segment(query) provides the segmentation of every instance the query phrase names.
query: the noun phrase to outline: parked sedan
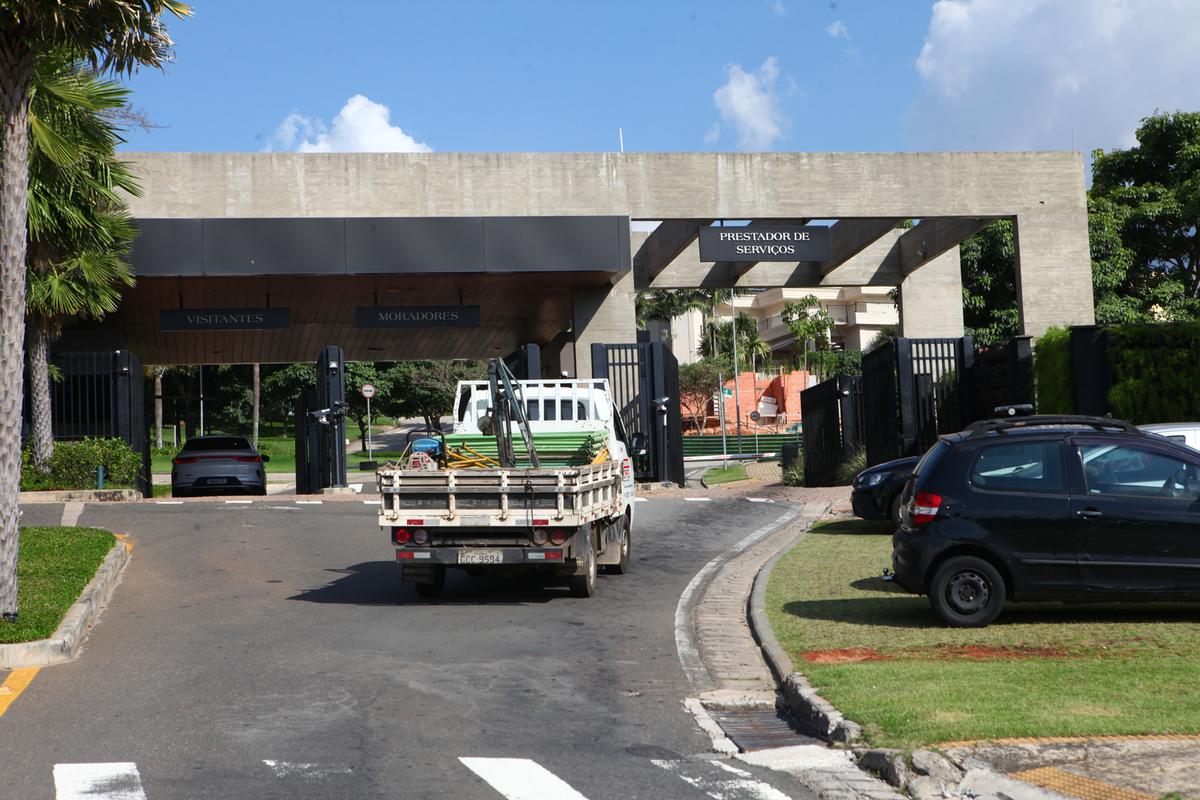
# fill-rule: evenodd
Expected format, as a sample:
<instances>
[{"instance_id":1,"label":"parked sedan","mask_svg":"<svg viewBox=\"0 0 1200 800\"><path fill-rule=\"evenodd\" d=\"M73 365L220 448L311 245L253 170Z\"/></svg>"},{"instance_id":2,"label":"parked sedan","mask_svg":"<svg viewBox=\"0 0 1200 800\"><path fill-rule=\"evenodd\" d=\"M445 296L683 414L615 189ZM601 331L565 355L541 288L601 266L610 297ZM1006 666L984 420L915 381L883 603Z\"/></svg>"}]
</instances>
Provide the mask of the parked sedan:
<instances>
[{"instance_id":1,"label":"parked sedan","mask_svg":"<svg viewBox=\"0 0 1200 800\"><path fill-rule=\"evenodd\" d=\"M269 456L259 454L246 437L213 435L190 438L172 461L172 496L179 497L194 495L228 493L266 494L266 482L263 464L269 460Z\"/></svg>"},{"instance_id":2,"label":"parked sedan","mask_svg":"<svg viewBox=\"0 0 1200 800\"><path fill-rule=\"evenodd\" d=\"M919 461L919 457L906 457L874 466L859 473L853 483L851 499L854 514L864 519L888 520L897 527L900 523L901 494L906 482L911 475Z\"/></svg>"}]
</instances>

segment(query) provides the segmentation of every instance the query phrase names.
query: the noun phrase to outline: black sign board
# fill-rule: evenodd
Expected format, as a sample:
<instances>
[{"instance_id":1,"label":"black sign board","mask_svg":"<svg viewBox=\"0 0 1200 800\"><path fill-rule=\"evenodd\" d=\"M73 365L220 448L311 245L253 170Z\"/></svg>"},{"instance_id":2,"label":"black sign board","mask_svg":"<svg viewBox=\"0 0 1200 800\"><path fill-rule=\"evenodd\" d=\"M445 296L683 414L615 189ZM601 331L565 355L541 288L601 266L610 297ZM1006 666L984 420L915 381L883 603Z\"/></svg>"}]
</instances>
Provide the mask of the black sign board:
<instances>
[{"instance_id":1,"label":"black sign board","mask_svg":"<svg viewBox=\"0 0 1200 800\"><path fill-rule=\"evenodd\" d=\"M290 317L288 308L245 308L241 309L168 309L160 310L160 330L167 332L189 332L247 330L267 330L286 329L290 327Z\"/></svg>"},{"instance_id":2,"label":"black sign board","mask_svg":"<svg viewBox=\"0 0 1200 800\"><path fill-rule=\"evenodd\" d=\"M822 226L782 226L751 225L737 226L701 227L699 231L700 262L735 261L796 262L802 261L817 262L826 260L829 256L829 228Z\"/></svg>"},{"instance_id":3,"label":"black sign board","mask_svg":"<svg viewBox=\"0 0 1200 800\"><path fill-rule=\"evenodd\" d=\"M411 306L409 307L360 307L356 309L356 326L360 328L420 328L443 327L478 327L480 323L480 306Z\"/></svg>"}]
</instances>

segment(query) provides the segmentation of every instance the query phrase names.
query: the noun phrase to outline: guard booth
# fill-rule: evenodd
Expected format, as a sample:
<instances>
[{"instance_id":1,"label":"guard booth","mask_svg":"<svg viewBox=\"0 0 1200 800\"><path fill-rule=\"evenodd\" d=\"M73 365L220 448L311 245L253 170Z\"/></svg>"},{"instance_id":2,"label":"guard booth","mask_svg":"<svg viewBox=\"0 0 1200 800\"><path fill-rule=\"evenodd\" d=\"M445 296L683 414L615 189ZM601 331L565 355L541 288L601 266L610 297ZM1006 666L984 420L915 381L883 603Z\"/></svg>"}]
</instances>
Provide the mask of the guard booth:
<instances>
[{"instance_id":1,"label":"guard booth","mask_svg":"<svg viewBox=\"0 0 1200 800\"><path fill-rule=\"evenodd\" d=\"M146 497L153 497L150 448L146 417L145 378L141 362L135 354L126 350L58 353L51 358L51 364L58 369L62 379L51 382L51 419L53 439L67 441L93 437L122 438L140 457L141 465L135 486ZM26 381L25 424L29 419L28 381Z\"/></svg>"},{"instance_id":2,"label":"guard booth","mask_svg":"<svg viewBox=\"0 0 1200 800\"><path fill-rule=\"evenodd\" d=\"M327 488L342 488L347 486L345 421L346 407L344 381L344 355L341 347L329 346L321 351L315 363L316 373L315 387L305 391L297 400L295 408L296 494L316 494Z\"/></svg>"}]
</instances>

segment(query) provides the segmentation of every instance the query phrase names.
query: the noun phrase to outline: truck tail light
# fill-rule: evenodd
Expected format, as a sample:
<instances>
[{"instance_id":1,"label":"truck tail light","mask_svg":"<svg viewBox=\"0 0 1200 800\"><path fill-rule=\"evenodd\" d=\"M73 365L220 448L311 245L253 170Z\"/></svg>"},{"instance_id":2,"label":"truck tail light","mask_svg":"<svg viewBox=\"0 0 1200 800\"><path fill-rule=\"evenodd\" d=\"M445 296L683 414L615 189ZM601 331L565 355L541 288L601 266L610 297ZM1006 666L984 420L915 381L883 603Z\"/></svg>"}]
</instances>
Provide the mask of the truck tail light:
<instances>
[{"instance_id":1,"label":"truck tail light","mask_svg":"<svg viewBox=\"0 0 1200 800\"><path fill-rule=\"evenodd\" d=\"M550 531L549 536L550 542L555 545L561 545L565 544L569 537L569 529L563 528L555 528Z\"/></svg>"},{"instance_id":2,"label":"truck tail light","mask_svg":"<svg viewBox=\"0 0 1200 800\"><path fill-rule=\"evenodd\" d=\"M550 538L550 533L548 529L541 527L537 528L534 528L531 534L531 541L536 546L542 546L546 545Z\"/></svg>"},{"instance_id":3,"label":"truck tail light","mask_svg":"<svg viewBox=\"0 0 1200 800\"><path fill-rule=\"evenodd\" d=\"M922 525L932 521L936 516L940 508L943 499L940 495L924 492L918 492L914 498L911 513L911 520L914 525Z\"/></svg>"},{"instance_id":4,"label":"truck tail light","mask_svg":"<svg viewBox=\"0 0 1200 800\"><path fill-rule=\"evenodd\" d=\"M393 529L393 540L395 544L400 545L407 544L412 538L412 533L406 528L398 527Z\"/></svg>"},{"instance_id":5,"label":"truck tail light","mask_svg":"<svg viewBox=\"0 0 1200 800\"><path fill-rule=\"evenodd\" d=\"M426 529L417 529L412 531L412 540L415 544L422 545L427 545L430 541L430 532Z\"/></svg>"}]
</instances>

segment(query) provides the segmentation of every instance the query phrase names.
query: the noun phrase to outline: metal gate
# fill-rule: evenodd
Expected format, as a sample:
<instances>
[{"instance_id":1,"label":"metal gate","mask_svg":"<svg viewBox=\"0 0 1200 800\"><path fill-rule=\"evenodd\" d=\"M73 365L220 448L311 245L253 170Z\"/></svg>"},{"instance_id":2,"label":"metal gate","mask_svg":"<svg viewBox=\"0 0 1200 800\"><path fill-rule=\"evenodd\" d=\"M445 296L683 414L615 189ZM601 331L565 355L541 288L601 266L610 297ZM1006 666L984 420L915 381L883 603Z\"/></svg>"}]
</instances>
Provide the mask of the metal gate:
<instances>
[{"instance_id":1,"label":"metal gate","mask_svg":"<svg viewBox=\"0 0 1200 800\"><path fill-rule=\"evenodd\" d=\"M908 351L907 340L892 339L864 354L862 361L862 383L864 431L864 441L868 466L899 458L905 447L915 439L911 416L907 420L909 427L905 427L905 416L902 412L901 387L907 383L908 389L907 407L911 407L911 371L904 376L906 380L901 381L898 372L900 350ZM907 358L903 362L911 367L911 359Z\"/></svg>"},{"instance_id":2,"label":"metal gate","mask_svg":"<svg viewBox=\"0 0 1200 800\"><path fill-rule=\"evenodd\" d=\"M855 446L855 431L858 415L854 408L855 402L861 395L856 390L860 380L847 376L836 376L801 392L802 417L804 427L803 448L805 485L810 487L834 485L837 481L839 467L850 455Z\"/></svg>"},{"instance_id":3,"label":"metal gate","mask_svg":"<svg viewBox=\"0 0 1200 800\"><path fill-rule=\"evenodd\" d=\"M914 455L922 453L935 443L939 435L962 430L971 419L970 374L974 352L971 337L909 339L916 408L916 430L915 451L908 453Z\"/></svg>"},{"instance_id":4,"label":"metal gate","mask_svg":"<svg viewBox=\"0 0 1200 800\"><path fill-rule=\"evenodd\" d=\"M673 482L683 486L682 425L679 392L678 364L673 354L660 343L638 343L634 344L592 344L593 378L607 378L617 410L628 436L641 432L647 443L646 458L635 458L635 477L641 481Z\"/></svg>"},{"instance_id":5,"label":"metal gate","mask_svg":"<svg viewBox=\"0 0 1200 800\"><path fill-rule=\"evenodd\" d=\"M316 494L329 487L347 487L347 475L345 445L345 416L348 405L345 401L344 374L344 355L341 347L329 346L321 350L315 362L315 386L304 391L297 399L295 406L295 470L297 494Z\"/></svg>"},{"instance_id":6,"label":"metal gate","mask_svg":"<svg viewBox=\"0 0 1200 800\"><path fill-rule=\"evenodd\" d=\"M123 439L141 456L142 466L137 479L137 487L146 498L153 495L148 431L146 413L145 378L140 360L131 351L119 351L58 353L51 358L51 363L59 371L61 378L51 383L51 422L54 439L63 440L81 439L87 437L111 437Z\"/></svg>"},{"instance_id":7,"label":"metal gate","mask_svg":"<svg viewBox=\"0 0 1200 800\"><path fill-rule=\"evenodd\" d=\"M991 417L995 408L1002 405L1033 404L1032 354L1031 337L1017 337L1005 343L980 348L975 351L971 377L972 413L968 422Z\"/></svg>"}]
</instances>

